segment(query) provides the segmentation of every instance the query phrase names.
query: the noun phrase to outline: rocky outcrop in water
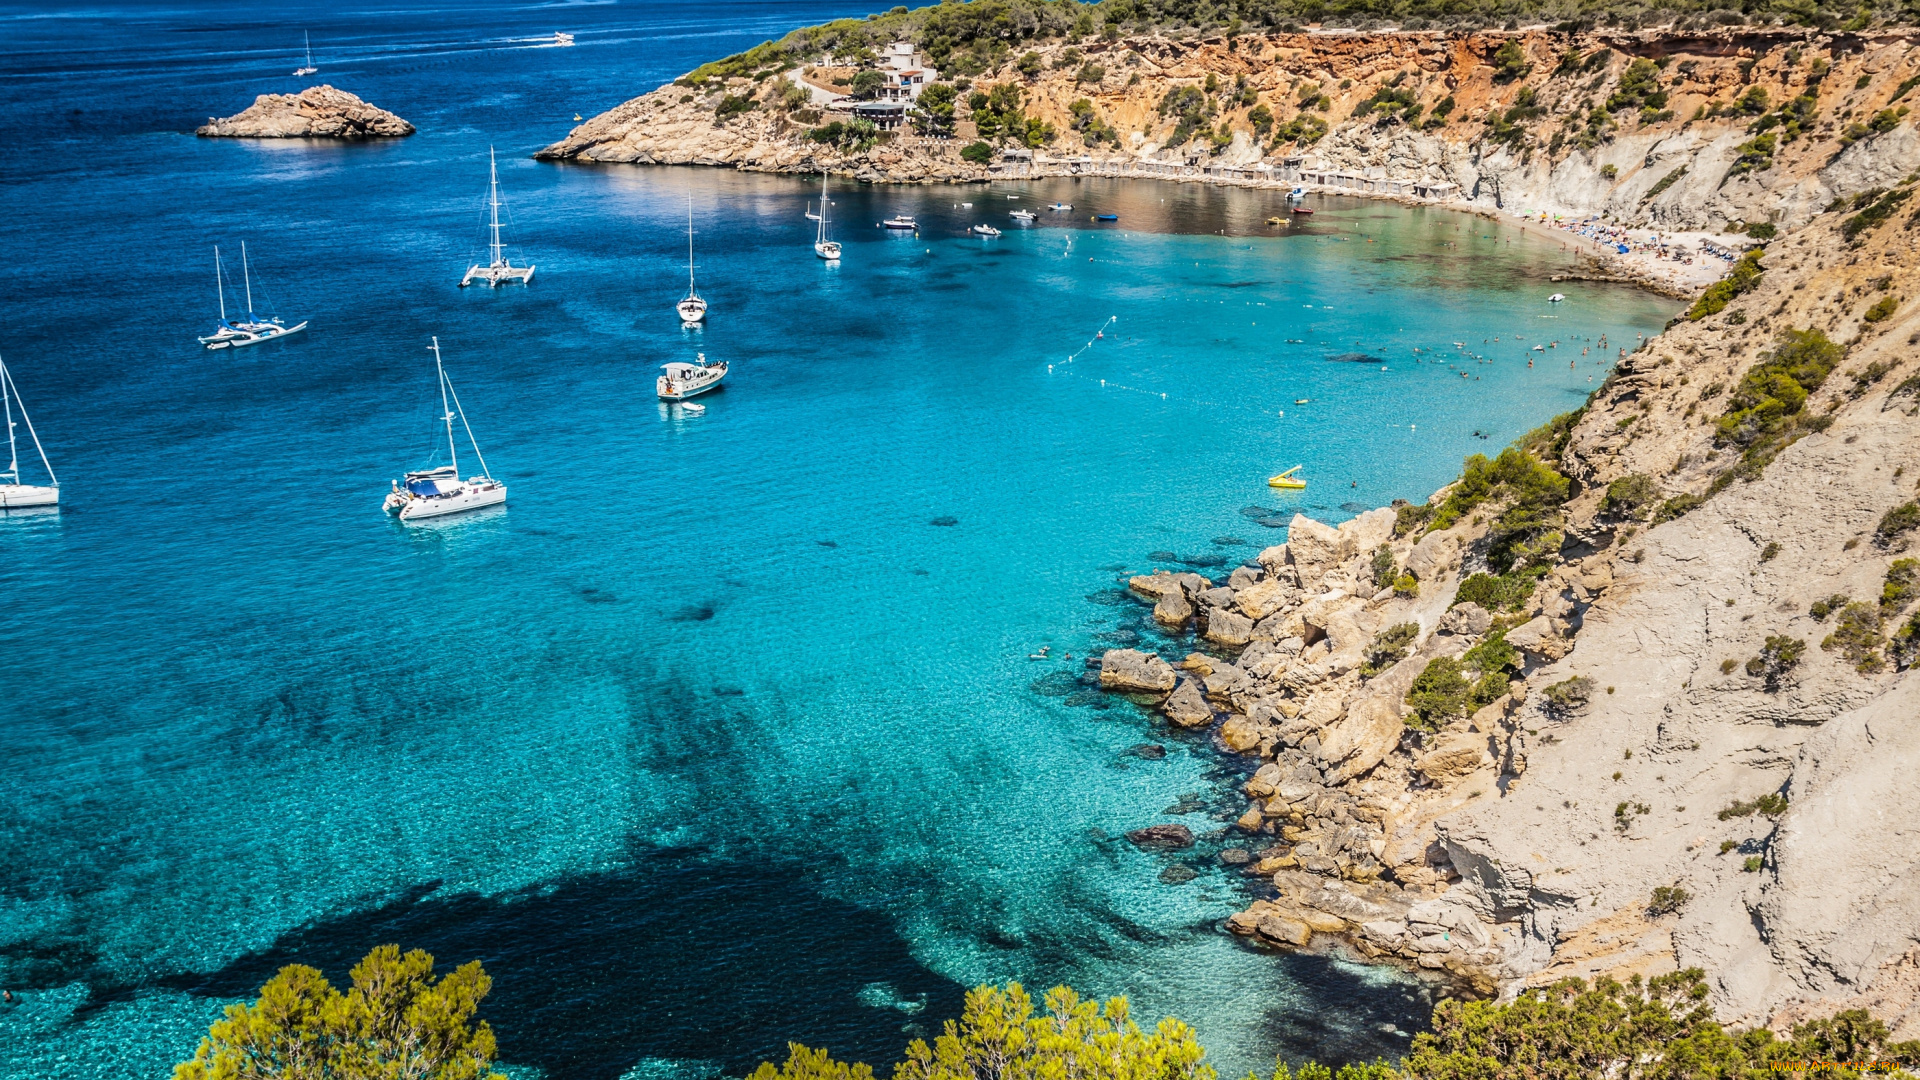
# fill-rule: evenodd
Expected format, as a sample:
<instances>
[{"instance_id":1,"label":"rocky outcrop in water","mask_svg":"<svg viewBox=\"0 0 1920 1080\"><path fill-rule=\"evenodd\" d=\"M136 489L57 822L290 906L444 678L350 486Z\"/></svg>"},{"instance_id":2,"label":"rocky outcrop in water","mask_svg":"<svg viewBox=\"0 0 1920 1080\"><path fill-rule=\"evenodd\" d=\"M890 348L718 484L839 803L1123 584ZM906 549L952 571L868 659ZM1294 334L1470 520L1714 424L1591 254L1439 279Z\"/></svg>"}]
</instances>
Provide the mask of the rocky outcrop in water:
<instances>
[{"instance_id":1,"label":"rocky outcrop in water","mask_svg":"<svg viewBox=\"0 0 1920 1080\"><path fill-rule=\"evenodd\" d=\"M239 114L225 118L210 118L208 123L195 131L198 136L213 137L270 138L344 138L348 139L408 136L415 132L414 126L394 114L370 104L351 93L322 84L294 94L264 94L257 97L254 104Z\"/></svg>"}]
</instances>

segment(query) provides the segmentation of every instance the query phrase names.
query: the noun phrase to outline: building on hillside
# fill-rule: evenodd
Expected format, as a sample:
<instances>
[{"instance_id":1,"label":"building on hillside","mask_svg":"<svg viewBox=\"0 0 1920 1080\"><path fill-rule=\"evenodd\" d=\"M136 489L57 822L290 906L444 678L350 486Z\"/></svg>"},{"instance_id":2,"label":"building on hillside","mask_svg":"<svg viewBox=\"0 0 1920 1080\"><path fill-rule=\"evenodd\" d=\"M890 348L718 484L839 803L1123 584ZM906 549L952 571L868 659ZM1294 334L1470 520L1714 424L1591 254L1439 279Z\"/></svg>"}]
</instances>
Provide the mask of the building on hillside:
<instances>
[{"instance_id":1,"label":"building on hillside","mask_svg":"<svg viewBox=\"0 0 1920 1080\"><path fill-rule=\"evenodd\" d=\"M889 44L873 67L865 69L879 72L883 80L873 93L870 101L910 103L918 99L925 87L938 79L938 72L926 63L914 43L896 42ZM855 111L856 100L851 93L852 80L862 68L844 59L828 56L801 75L800 82L808 91L812 105L842 111Z\"/></svg>"}]
</instances>

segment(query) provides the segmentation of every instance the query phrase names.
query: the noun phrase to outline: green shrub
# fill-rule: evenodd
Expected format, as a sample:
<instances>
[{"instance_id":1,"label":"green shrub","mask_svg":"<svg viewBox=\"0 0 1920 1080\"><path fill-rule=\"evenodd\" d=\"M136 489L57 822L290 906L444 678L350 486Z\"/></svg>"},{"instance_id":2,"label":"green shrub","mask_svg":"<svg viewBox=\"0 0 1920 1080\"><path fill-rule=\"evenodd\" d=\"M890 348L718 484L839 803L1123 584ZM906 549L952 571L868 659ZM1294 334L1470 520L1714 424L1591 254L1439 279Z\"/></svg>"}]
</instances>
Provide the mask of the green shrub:
<instances>
[{"instance_id":1,"label":"green shrub","mask_svg":"<svg viewBox=\"0 0 1920 1080\"><path fill-rule=\"evenodd\" d=\"M1419 593L1419 582L1409 573L1404 573L1394 580L1393 586L1396 596L1403 598L1417 597Z\"/></svg>"},{"instance_id":2,"label":"green shrub","mask_svg":"<svg viewBox=\"0 0 1920 1080\"><path fill-rule=\"evenodd\" d=\"M1920 613L1917 613L1892 634L1886 648L1887 657L1902 671L1909 669L1920 652Z\"/></svg>"},{"instance_id":3,"label":"green shrub","mask_svg":"<svg viewBox=\"0 0 1920 1080\"><path fill-rule=\"evenodd\" d=\"M1610 181L1616 179L1618 175L1618 169L1616 165L1610 164L1606 164L1600 170L1600 175L1605 179Z\"/></svg>"},{"instance_id":4,"label":"green shrub","mask_svg":"<svg viewBox=\"0 0 1920 1080\"><path fill-rule=\"evenodd\" d=\"M1603 513L1618 520L1637 520L1645 516L1646 509L1660 497L1659 487L1651 478L1642 474L1630 474L1615 480L1609 484L1601 508Z\"/></svg>"},{"instance_id":5,"label":"green shrub","mask_svg":"<svg viewBox=\"0 0 1920 1080\"><path fill-rule=\"evenodd\" d=\"M1717 814L1719 820L1729 820L1735 818L1750 816L1756 812L1769 817L1778 817L1785 813L1788 808L1788 800L1784 794L1776 793L1769 793L1747 802L1737 800Z\"/></svg>"},{"instance_id":6,"label":"green shrub","mask_svg":"<svg viewBox=\"0 0 1920 1080\"><path fill-rule=\"evenodd\" d=\"M1561 506L1568 499L1570 481L1523 450L1509 446L1494 460L1475 453L1466 459L1461 476L1429 525L1429 532L1446 529L1490 499L1506 498L1510 503L1489 529L1488 562L1501 573L1542 565L1558 552Z\"/></svg>"},{"instance_id":7,"label":"green shrub","mask_svg":"<svg viewBox=\"0 0 1920 1080\"><path fill-rule=\"evenodd\" d=\"M1877 606L1861 602L1852 602L1841 609L1836 617L1834 631L1821 641L1821 649L1829 651L1838 650L1860 673L1869 674L1883 670L1884 661L1880 654L1883 617Z\"/></svg>"},{"instance_id":8,"label":"green shrub","mask_svg":"<svg viewBox=\"0 0 1920 1080\"><path fill-rule=\"evenodd\" d=\"M1720 312L1734 299L1756 287L1765 271L1760 263L1765 249L1755 248L1742 256L1730 270L1727 276L1708 288L1689 310L1686 317L1694 321Z\"/></svg>"},{"instance_id":9,"label":"green shrub","mask_svg":"<svg viewBox=\"0 0 1920 1080\"><path fill-rule=\"evenodd\" d=\"M1843 608L1849 603L1851 598L1845 594L1836 593L1826 598L1814 601L1809 607L1809 615L1817 622L1824 622L1828 615Z\"/></svg>"},{"instance_id":10,"label":"green shrub","mask_svg":"<svg viewBox=\"0 0 1920 1080\"><path fill-rule=\"evenodd\" d=\"M1769 240L1777 236L1777 227L1771 222L1757 222L1746 225L1745 234L1759 240Z\"/></svg>"},{"instance_id":11,"label":"green shrub","mask_svg":"<svg viewBox=\"0 0 1920 1080\"><path fill-rule=\"evenodd\" d=\"M1913 558L1903 558L1892 561L1886 573L1879 605L1889 614L1896 613L1904 608L1916 594L1916 581L1920 579L1920 561Z\"/></svg>"},{"instance_id":12,"label":"green shrub","mask_svg":"<svg viewBox=\"0 0 1920 1080\"><path fill-rule=\"evenodd\" d=\"M1522 436L1514 445L1543 462L1552 462L1560 460L1571 438L1573 430L1584 416L1586 409L1582 408L1556 416Z\"/></svg>"},{"instance_id":13,"label":"green shrub","mask_svg":"<svg viewBox=\"0 0 1920 1080\"><path fill-rule=\"evenodd\" d=\"M1495 81L1501 83L1509 83L1525 77L1530 73L1532 66L1528 63L1523 49L1517 41L1509 39L1496 50L1490 60L1496 69L1494 77Z\"/></svg>"},{"instance_id":14,"label":"green shrub","mask_svg":"<svg viewBox=\"0 0 1920 1080\"><path fill-rule=\"evenodd\" d=\"M1744 861L1742 868L1743 872L1757 872L1762 869L1763 863L1763 857L1758 855L1748 856Z\"/></svg>"},{"instance_id":15,"label":"green shrub","mask_svg":"<svg viewBox=\"0 0 1920 1080\"><path fill-rule=\"evenodd\" d=\"M1376 588L1387 588L1398 576L1395 557L1390 546L1382 543L1373 553L1370 566L1373 582Z\"/></svg>"},{"instance_id":16,"label":"green shrub","mask_svg":"<svg viewBox=\"0 0 1920 1080\"><path fill-rule=\"evenodd\" d=\"M1765 640L1760 655L1749 659L1744 667L1748 676L1764 678L1765 687L1770 692L1778 689L1786 674L1799 664L1804 654L1807 643L1803 640L1793 639L1783 635L1770 635Z\"/></svg>"},{"instance_id":17,"label":"green shrub","mask_svg":"<svg viewBox=\"0 0 1920 1080\"><path fill-rule=\"evenodd\" d=\"M1888 511L1883 517L1876 529L1876 542L1885 548L1908 532L1920 526L1920 503L1910 501Z\"/></svg>"},{"instance_id":18,"label":"green shrub","mask_svg":"<svg viewBox=\"0 0 1920 1080\"><path fill-rule=\"evenodd\" d=\"M981 165L990 163L993 156L992 148L985 141L975 141L962 148L961 153L962 159L968 162Z\"/></svg>"},{"instance_id":19,"label":"green shrub","mask_svg":"<svg viewBox=\"0 0 1920 1080\"><path fill-rule=\"evenodd\" d=\"M1716 423L1715 443L1742 448L1741 458L1729 472L1716 479L1716 491L1733 477L1755 480L1778 452L1808 432L1822 430L1831 418L1809 416L1804 408L1812 395L1845 357L1845 350L1817 329L1789 330L1782 332L1773 350L1761 355L1729 397L1727 410Z\"/></svg>"},{"instance_id":20,"label":"green shrub","mask_svg":"<svg viewBox=\"0 0 1920 1080\"><path fill-rule=\"evenodd\" d=\"M1653 61L1638 57L1623 70L1615 92L1607 99L1605 107L1609 113L1631 108L1645 108L1660 109L1665 106L1669 95L1659 87L1659 70Z\"/></svg>"},{"instance_id":21,"label":"green shrub","mask_svg":"<svg viewBox=\"0 0 1920 1080\"><path fill-rule=\"evenodd\" d=\"M1364 677L1372 677L1405 659L1420 630L1419 623L1409 622L1396 625L1381 632L1370 647L1360 671Z\"/></svg>"},{"instance_id":22,"label":"green shrub","mask_svg":"<svg viewBox=\"0 0 1920 1080\"><path fill-rule=\"evenodd\" d=\"M1853 242L1889 219L1900 204L1913 194L1912 187L1901 187L1887 192L1858 212L1843 221L1840 230L1842 237Z\"/></svg>"},{"instance_id":23,"label":"green shrub","mask_svg":"<svg viewBox=\"0 0 1920 1080\"><path fill-rule=\"evenodd\" d=\"M1435 515L1435 508L1429 504L1404 503L1396 507L1394 534L1396 538L1405 536L1429 522Z\"/></svg>"},{"instance_id":24,"label":"green shrub","mask_svg":"<svg viewBox=\"0 0 1920 1080\"><path fill-rule=\"evenodd\" d=\"M1652 187L1642 195L1639 201L1643 203L1649 202L1665 191L1686 174L1687 167L1682 165L1664 176Z\"/></svg>"},{"instance_id":25,"label":"green shrub","mask_svg":"<svg viewBox=\"0 0 1920 1080\"><path fill-rule=\"evenodd\" d=\"M1768 562L1777 557L1782 548L1778 541L1769 541L1763 548L1759 556L1759 561L1763 563Z\"/></svg>"},{"instance_id":26,"label":"green shrub","mask_svg":"<svg viewBox=\"0 0 1920 1080\"><path fill-rule=\"evenodd\" d=\"M1869 324L1881 322L1892 316L1897 309L1899 302L1892 294L1883 297L1866 310L1862 316L1863 321Z\"/></svg>"},{"instance_id":27,"label":"green shrub","mask_svg":"<svg viewBox=\"0 0 1920 1080\"><path fill-rule=\"evenodd\" d=\"M1497 575L1478 573L1469 576L1458 588L1454 604L1473 602L1492 612L1519 610L1532 595L1540 576L1536 573L1524 572L1515 574Z\"/></svg>"},{"instance_id":28,"label":"green shrub","mask_svg":"<svg viewBox=\"0 0 1920 1080\"><path fill-rule=\"evenodd\" d=\"M723 120L733 115L753 110L757 105L751 96L745 95L726 94L715 108L716 119Z\"/></svg>"},{"instance_id":29,"label":"green shrub","mask_svg":"<svg viewBox=\"0 0 1920 1080\"><path fill-rule=\"evenodd\" d=\"M1034 51L1028 51L1020 57L1015 66L1021 74L1030 78L1038 76L1044 68L1043 60L1039 53Z\"/></svg>"},{"instance_id":30,"label":"green shrub","mask_svg":"<svg viewBox=\"0 0 1920 1080\"><path fill-rule=\"evenodd\" d=\"M1587 704L1590 700L1595 684L1591 678L1584 676L1575 676L1544 688L1541 693L1552 709L1563 713L1573 711Z\"/></svg>"},{"instance_id":31,"label":"green shrub","mask_svg":"<svg viewBox=\"0 0 1920 1080\"><path fill-rule=\"evenodd\" d=\"M1693 896L1680 886L1661 886L1654 889L1646 910L1648 915L1655 918L1679 912Z\"/></svg>"}]
</instances>

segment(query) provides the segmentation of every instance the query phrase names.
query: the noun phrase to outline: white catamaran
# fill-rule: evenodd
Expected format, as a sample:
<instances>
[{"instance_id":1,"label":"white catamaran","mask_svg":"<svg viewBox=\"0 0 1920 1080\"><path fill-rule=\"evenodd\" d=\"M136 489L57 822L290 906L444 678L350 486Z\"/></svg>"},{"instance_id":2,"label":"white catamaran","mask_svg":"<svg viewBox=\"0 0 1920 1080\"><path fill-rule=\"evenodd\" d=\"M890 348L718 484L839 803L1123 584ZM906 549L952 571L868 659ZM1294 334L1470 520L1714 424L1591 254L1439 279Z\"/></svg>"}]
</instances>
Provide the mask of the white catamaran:
<instances>
[{"instance_id":1,"label":"white catamaran","mask_svg":"<svg viewBox=\"0 0 1920 1080\"><path fill-rule=\"evenodd\" d=\"M450 464L424 470L407 472L403 481L393 481L382 509L404 521L439 516L504 503L507 497L507 485L491 477L449 378L445 373L436 335L432 342L443 405L442 419L446 428ZM452 422L457 414L481 467L480 475L460 480Z\"/></svg>"},{"instance_id":2,"label":"white catamaran","mask_svg":"<svg viewBox=\"0 0 1920 1080\"><path fill-rule=\"evenodd\" d=\"M216 286L220 309L220 319L213 334L197 338L211 350L245 347L300 332L309 324L305 321L287 327L279 317L263 319L254 314L251 290L250 269L244 240L242 241L243 274L247 312L245 320L240 322L229 322L224 304L224 274L216 245Z\"/></svg>"},{"instance_id":3,"label":"white catamaran","mask_svg":"<svg viewBox=\"0 0 1920 1080\"><path fill-rule=\"evenodd\" d=\"M522 268L513 267L504 254L499 216L501 202L498 195L497 168L494 150L490 146L490 191L489 202L491 217L491 261L485 266L474 264L466 273L459 284L463 288L477 280L483 281L493 288L504 283L518 282L529 285L535 270L533 264Z\"/></svg>"},{"instance_id":4,"label":"white catamaran","mask_svg":"<svg viewBox=\"0 0 1920 1080\"><path fill-rule=\"evenodd\" d=\"M693 213L692 200L690 195L688 219L689 281L689 294L676 304L676 310L683 323L687 325L698 324L705 319L708 308L708 302L698 296L694 279L693 242Z\"/></svg>"},{"instance_id":5,"label":"white catamaran","mask_svg":"<svg viewBox=\"0 0 1920 1080\"><path fill-rule=\"evenodd\" d=\"M830 262L836 262L841 258L841 243L829 239L828 203L827 194L827 174L822 173L822 202L818 221L817 236L813 246L817 257Z\"/></svg>"},{"instance_id":6,"label":"white catamaran","mask_svg":"<svg viewBox=\"0 0 1920 1080\"><path fill-rule=\"evenodd\" d=\"M314 74L318 71L312 60L310 38L310 33L303 31L303 36L306 42L305 49L306 60L304 65L293 72L296 77L302 77Z\"/></svg>"},{"instance_id":7,"label":"white catamaran","mask_svg":"<svg viewBox=\"0 0 1920 1080\"><path fill-rule=\"evenodd\" d=\"M7 368L0 360L0 405L3 405L9 445L9 464L6 472L0 472L0 510L58 505L59 486ZM27 428L49 479L49 485L29 485L21 482L16 442L16 425L12 414L17 409Z\"/></svg>"}]
</instances>

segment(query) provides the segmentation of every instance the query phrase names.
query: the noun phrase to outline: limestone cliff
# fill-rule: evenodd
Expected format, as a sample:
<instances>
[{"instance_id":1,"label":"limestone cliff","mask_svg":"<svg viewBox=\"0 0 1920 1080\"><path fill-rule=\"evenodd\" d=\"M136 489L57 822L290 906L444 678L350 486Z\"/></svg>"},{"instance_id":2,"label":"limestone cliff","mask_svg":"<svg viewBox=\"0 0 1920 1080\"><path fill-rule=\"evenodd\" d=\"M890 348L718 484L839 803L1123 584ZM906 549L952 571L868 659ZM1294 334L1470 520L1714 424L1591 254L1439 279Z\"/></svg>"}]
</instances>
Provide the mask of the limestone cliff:
<instances>
[{"instance_id":1,"label":"limestone cliff","mask_svg":"<svg viewBox=\"0 0 1920 1080\"><path fill-rule=\"evenodd\" d=\"M212 118L195 132L204 137L292 138L299 137L344 138L397 137L414 134L415 126L390 112L371 105L351 93L324 84L293 94L260 94L251 107L229 118Z\"/></svg>"},{"instance_id":2,"label":"limestone cliff","mask_svg":"<svg viewBox=\"0 0 1920 1080\"><path fill-rule=\"evenodd\" d=\"M1889 185L1920 166L1920 137L1906 117L1920 64L1911 33L1849 34L1744 27L1695 32L1327 32L1201 37L1155 36L1036 44L1023 72L1015 58L971 79L954 112L955 138L927 138L903 131L872 146L826 144L808 139L824 115L784 88L813 69L671 83L588 120L538 156L607 162L715 164L770 171L833 171L881 182L984 179L991 171L959 156L974 130L970 95L1004 83L1020 87L1023 115L1041 122L1034 174L1065 174L1131 162L1176 165L1172 175L1201 179L1205 165L1367 171L1398 180L1456 184L1462 199L1485 207L1590 214L1667 229L1721 229L1753 222L1797 229L1837 197ZM1193 91L1169 105L1171 91Z\"/></svg>"},{"instance_id":3,"label":"limestone cliff","mask_svg":"<svg viewBox=\"0 0 1920 1080\"><path fill-rule=\"evenodd\" d=\"M1676 324L1626 357L1577 418L1529 444L1572 481L1538 579L1497 577L1495 531L1513 526L1512 502L1498 485L1449 524L1418 505L1367 512L1337 528L1296 517L1286 542L1222 583L1163 573L1132 581L1169 629L1194 625L1216 655L1189 657L1185 677L1128 678L1141 659L1120 651L1103 659L1103 680L1192 727L1216 723L1223 747L1263 759L1247 786L1248 871L1272 878L1280 894L1233 917L1229 929L1287 947L1330 935L1363 954L1446 971L1490 991L1578 975L1708 970L1721 1016L1750 1023L1869 1005L1910 1037L1920 1023L1920 809L1905 789L1920 756L1920 692L1907 667L1920 655L1920 565L1907 548L1920 532L1920 303L1913 181L1824 215L1770 247L1760 276L1718 310ZM1416 730L1414 683L1438 659L1466 668L1497 638L1515 659L1477 709L1427 732ZM1788 408L1749 372L1798 343L1819 359L1793 376L1813 394ZM1433 497L1444 515L1455 488ZM1775 435L1749 441L1755 421Z\"/></svg>"}]
</instances>

